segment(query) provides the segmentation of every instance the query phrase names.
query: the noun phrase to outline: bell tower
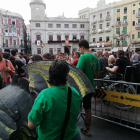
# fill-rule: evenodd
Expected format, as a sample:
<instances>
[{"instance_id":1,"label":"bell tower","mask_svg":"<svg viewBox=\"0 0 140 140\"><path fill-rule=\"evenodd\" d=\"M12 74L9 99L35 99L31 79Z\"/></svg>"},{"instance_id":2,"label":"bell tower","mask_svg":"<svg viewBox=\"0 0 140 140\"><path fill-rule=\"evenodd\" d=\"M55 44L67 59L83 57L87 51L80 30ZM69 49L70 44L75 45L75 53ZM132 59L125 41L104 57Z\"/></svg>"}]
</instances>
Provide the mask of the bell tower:
<instances>
[{"instance_id":1,"label":"bell tower","mask_svg":"<svg viewBox=\"0 0 140 140\"><path fill-rule=\"evenodd\" d=\"M45 14L46 4L42 1L44 0L31 0L30 4L31 10L31 20L44 20Z\"/></svg>"}]
</instances>

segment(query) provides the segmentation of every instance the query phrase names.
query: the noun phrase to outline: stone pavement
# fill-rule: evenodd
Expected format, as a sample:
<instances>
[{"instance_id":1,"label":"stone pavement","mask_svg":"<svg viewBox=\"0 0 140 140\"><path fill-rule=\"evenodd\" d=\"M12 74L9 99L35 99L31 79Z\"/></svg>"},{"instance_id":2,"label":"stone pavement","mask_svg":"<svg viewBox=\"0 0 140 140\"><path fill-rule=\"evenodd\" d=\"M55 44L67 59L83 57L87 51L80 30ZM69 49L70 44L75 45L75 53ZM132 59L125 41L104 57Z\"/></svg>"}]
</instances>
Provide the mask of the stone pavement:
<instances>
[{"instance_id":1,"label":"stone pavement","mask_svg":"<svg viewBox=\"0 0 140 140\"><path fill-rule=\"evenodd\" d=\"M124 126L120 126L116 124L115 124L102 120L92 117L91 127L91 131L92 137L88 137L84 135L81 133L80 132L81 136L81 139L84 140L140 140L140 132L127 128L123 127ZM78 129L83 128L84 124L83 120L81 118L78 123Z\"/></svg>"}]
</instances>

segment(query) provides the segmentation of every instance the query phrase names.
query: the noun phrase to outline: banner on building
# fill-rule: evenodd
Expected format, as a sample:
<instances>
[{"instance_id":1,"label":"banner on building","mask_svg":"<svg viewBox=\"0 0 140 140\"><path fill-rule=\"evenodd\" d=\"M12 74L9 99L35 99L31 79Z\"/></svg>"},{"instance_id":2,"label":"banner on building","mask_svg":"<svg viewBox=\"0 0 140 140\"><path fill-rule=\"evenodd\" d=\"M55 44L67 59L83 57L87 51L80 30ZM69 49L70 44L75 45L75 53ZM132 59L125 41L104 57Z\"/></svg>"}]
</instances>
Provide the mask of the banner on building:
<instances>
[{"instance_id":1,"label":"banner on building","mask_svg":"<svg viewBox=\"0 0 140 140\"><path fill-rule=\"evenodd\" d=\"M69 40L65 40L65 46L69 46Z\"/></svg>"},{"instance_id":2,"label":"banner on building","mask_svg":"<svg viewBox=\"0 0 140 140\"><path fill-rule=\"evenodd\" d=\"M38 46L42 45L40 44L40 40L37 40L37 46Z\"/></svg>"},{"instance_id":3,"label":"banner on building","mask_svg":"<svg viewBox=\"0 0 140 140\"><path fill-rule=\"evenodd\" d=\"M102 47L104 47L104 41L102 44Z\"/></svg>"}]
</instances>

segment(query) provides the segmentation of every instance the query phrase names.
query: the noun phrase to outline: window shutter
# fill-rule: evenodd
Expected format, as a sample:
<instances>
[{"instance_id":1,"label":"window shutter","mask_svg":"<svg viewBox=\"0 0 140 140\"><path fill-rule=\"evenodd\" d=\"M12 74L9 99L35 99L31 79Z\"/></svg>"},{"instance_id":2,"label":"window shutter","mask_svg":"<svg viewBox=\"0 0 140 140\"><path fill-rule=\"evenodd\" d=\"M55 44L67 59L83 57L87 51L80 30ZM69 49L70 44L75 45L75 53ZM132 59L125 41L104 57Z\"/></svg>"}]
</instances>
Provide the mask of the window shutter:
<instances>
[{"instance_id":1,"label":"window shutter","mask_svg":"<svg viewBox=\"0 0 140 140\"><path fill-rule=\"evenodd\" d=\"M138 32L138 38L140 38L140 32Z\"/></svg>"},{"instance_id":2,"label":"window shutter","mask_svg":"<svg viewBox=\"0 0 140 140\"><path fill-rule=\"evenodd\" d=\"M123 27L124 34L126 35L127 33L127 27Z\"/></svg>"},{"instance_id":3,"label":"window shutter","mask_svg":"<svg viewBox=\"0 0 140 140\"><path fill-rule=\"evenodd\" d=\"M120 12L120 9L117 9L117 12Z\"/></svg>"},{"instance_id":4,"label":"window shutter","mask_svg":"<svg viewBox=\"0 0 140 140\"><path fill-rule=\"evenodd\" d=\"M124 16L124 19L127 19L127 16Z\"/></svg>"},{"instance_id":5,"label":"window shutter","mask_svg":"<svg viewBox=\"0 0 140 140\"><path fill-rule=\"evenodd\" d=\"M124 7L124 10L127 10L127 7Z\"/></svg>"},{"instance_id":6,"label":"window shutter","mask_svg":"<svg viewBox=\"0 0 140 140\"><path fill-rule=\"evenodd\" d=\"M134 33L133 35L132 33L132 39L136 38L135 37Z\"/></svg>"}]
</instances>

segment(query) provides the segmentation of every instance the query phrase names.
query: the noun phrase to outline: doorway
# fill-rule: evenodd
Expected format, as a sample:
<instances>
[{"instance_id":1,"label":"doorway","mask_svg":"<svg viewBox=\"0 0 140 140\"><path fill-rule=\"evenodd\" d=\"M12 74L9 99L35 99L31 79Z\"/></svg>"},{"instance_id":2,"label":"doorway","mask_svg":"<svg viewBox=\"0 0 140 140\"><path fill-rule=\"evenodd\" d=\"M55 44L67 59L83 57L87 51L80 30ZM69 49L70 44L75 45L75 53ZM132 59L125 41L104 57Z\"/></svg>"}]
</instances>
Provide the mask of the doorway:
<instances>
[{"instance_id":1,"label":"doorway","mask_svg":"<svg viewBox=\"0 0 140 140\"><path fill-rule=\"evenodd\" d=\"M70 54L70 46L64 46L64 53Z\"/></svg>"}]
</instances>

